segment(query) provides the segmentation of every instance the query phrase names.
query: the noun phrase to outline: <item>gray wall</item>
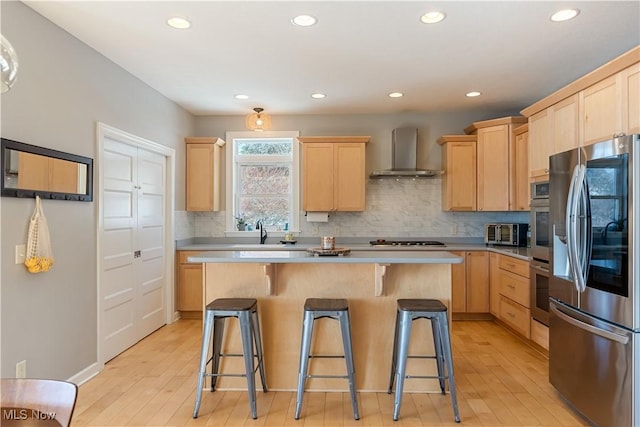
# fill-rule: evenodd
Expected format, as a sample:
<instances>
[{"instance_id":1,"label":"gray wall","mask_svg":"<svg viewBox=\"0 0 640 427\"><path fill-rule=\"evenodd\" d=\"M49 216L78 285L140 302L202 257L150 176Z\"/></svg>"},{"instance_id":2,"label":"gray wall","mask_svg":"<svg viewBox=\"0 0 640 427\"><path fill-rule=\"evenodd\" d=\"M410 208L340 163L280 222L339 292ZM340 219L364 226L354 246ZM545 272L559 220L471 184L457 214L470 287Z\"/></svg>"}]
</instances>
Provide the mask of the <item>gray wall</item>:
<instances>
[{"instance_id":1,"label":"gray wall","mask_svg":"<svg viewBox=\"0 0 640 427\"><path fill-rule=\"evenodd\" d=\"M90 157L96 159L96 122L100 121L130 133L176 149L176 206L184 207L184 159L183 138L194 132L194 117L113 63L19 2L1 1L1 33L12 43L19 57L18 79L14 88L1 96L1 125L2 137ZM1 258L1 376L8 377L15 376L15 366L18 361L27 360L27 376L68 379L97 361L96 347L97 341L96 245L97 203L71 202L44 200L43 205L49 223L56 264L49 273L29 274L23 265L14 265L14 246L26 242L28 221L34 207L34 199L1 198Z\"/></svg>"}]
</instances>

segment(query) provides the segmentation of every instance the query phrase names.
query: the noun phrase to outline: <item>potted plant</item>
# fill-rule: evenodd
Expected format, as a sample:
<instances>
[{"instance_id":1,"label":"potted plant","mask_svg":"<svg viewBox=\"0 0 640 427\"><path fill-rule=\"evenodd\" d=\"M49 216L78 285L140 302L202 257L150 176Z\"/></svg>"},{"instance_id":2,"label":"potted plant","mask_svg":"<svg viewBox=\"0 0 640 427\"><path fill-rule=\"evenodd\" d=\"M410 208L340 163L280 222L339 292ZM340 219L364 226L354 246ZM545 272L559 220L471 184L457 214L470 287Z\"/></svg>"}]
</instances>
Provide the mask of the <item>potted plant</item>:
<instances>
[{"instance_id":1,"label":"potted plant","mask_svg":"<svg viewBox=\"0 0 640 427\"><path fill-rule=\"evenodd\" d=\"M242 214L233 217L236 219L236 227L238 231L245 231L246 221L244 214Z\"/></svg>"}]
</instances>

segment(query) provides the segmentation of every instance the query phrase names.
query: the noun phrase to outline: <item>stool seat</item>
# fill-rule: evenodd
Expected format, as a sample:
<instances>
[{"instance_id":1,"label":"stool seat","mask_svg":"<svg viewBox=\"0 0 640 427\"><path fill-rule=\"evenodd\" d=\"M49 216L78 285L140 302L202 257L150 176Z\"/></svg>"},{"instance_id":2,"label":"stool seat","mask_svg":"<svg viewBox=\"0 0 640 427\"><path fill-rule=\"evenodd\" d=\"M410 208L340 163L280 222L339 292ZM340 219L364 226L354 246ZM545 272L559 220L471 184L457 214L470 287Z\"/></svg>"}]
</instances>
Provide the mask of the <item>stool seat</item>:
<instances>
[{"instance_id":1,"label":"stool seat","mask_svg":"<svg viewBox=\"0 0 640 427\"><path fill-rule=\"evenodd\" d=\"M304 311L337 311L348 310L348 303L346 299L329 299L309 298L305 300Z\"/></svg>"},{"instance_id":2,"label":"stool seat","mask_svg":"<svg viewBox=\"0 0 640 427\"><path fill-rule=\"evenodd\" d=\"M308 378L340 378L348 380L354 419L359 420L359 415L355 385L355 373L351 337L348 303L347 299L311 298L305 300L301 346L296 404L294 419L299 419L303 402L304 386ZM339 321L344 351L343 355L311 355L311 346L314 324L315 320L324 318L334 319ZM346 363L346 375L309 375L309 361L311 357L318 358L344 358Z\"/></svg>"},{"instance_id":3,"label":"stool seat","mask_svg":"<svg viewBox=\"0 0 640 427\"><path fill-rule=\"evenodd\" d=\"M236 311L243 310L250 310L257 305L257 300L252 298L220 298L213 301L206 306L206 310Z\"/></svg>"},{"instance_id":4,"label":"stool seat","mask_svg":"<svg viewBox=\"0 0 640 427\"><path fill-rule=\"evenodd\" d=\"M446 312L447 308L440 300L432 299L399 299L397 302L398 309L402 311L429 312Z\"/></svg>"},{"instance_id":5,"label":"stool seat","mask_svg":"<svg viewBox=\"0 0 640 427\"><path fill-rule=\"evenodd\" d=\"M267 391L265 379L263 354L257 309L257 300L253 298L219 298L206 305L197 387L196 392L196 400L193 414L193 418L197 418L199 410L205 378L211 376L211 392L215 390L217 377L224 376L246 377L251 414L253 419L257 419L255 380L255 372L259 369L263 392ZM242 354L222 354L222 346L225 322L226 318L238 318L242 344ZM220 363L220 357L236 356L243 357L245 373L219 373ZM209 347L212 340L212 356L208 357ZM211 362L211 373L206 373L206 367ZM256 368L254 358L258 359Z\"/></svg>"}]
</instances>

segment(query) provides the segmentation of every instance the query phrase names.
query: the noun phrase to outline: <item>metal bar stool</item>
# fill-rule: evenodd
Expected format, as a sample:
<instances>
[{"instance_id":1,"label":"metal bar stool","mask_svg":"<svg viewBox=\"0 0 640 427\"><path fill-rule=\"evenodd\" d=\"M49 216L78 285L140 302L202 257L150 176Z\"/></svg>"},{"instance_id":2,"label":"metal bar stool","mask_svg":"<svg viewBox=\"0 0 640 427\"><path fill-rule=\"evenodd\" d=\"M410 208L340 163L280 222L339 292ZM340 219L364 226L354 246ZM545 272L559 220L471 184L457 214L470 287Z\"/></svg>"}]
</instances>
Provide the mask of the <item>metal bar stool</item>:
<instances>
[{"instance_id":1,"label":"metal bar stool","mask_svg":"<svg viewBox=\"0 0 640 427\"><path fill-rule=\"evenodd\" d=\"M197 418L200 406L205 377L211 377L211 392L215 390L217 377L224 376L246 377L248 390L250 408L253 419L257 419L255 372L259 368L263 391L267 392L265 378L262 345L257 310L257 300L250 298L221 298L213 301L206 306L205 318L202 341L195 406L192 418ZM237 318L239 322L243 349L242 354L225 354L221 353L224 326L226 318ZM246 371L242 374L226 373L228 374L219 373L220 357L243 357ZM211 341L212 331L213 333L212 356L208 358L208 351ZM206 373L206 366L212 361L212 373ZM254 363L254 358L258 359L257 368Z\"/></svg>"},{"instance_id":2,"label":"metal bar stool","mask_svg":"<svg viewBox=\"0 0 640 427\"><path fill-rule=\"evenodd\" d=\"M396 385L393 420L398 421L405 378L438 378L442 394L446 394L445 387L445 380L448 380L455 422L460 422L460 417L457 402L447 311L447 307L440 301L432 299L398 299L397 304L397 310L391 371L388 393L391 394L395 379ZM415 355L409 355L408 351L412 325L413 320L425 318L431 321L434 342L435 356ZM406 376L407 358L427 358L436 359L438 376Z\"/></svg>"},{"instance_id":3,"label":"metal bar stool","mask_svg":"<svg viewBox=\"0 0 640 427\"><path fill-rule=\"evenodd\" d=\"M359 420L359 414L355 386L354 363L352 349L348 303L346 299L322 299L310 298L305 301L299 370L295 418L299 419L303 401L304 388L307 378L339 378L348 379L352 406L355 420ZM310 355L310 349L315 319L329 318L339 320L343 344L344 355ZM312 375L308 373L310 357L319 358L345 358L347 375Z\"/></svg>"}]
</instances>

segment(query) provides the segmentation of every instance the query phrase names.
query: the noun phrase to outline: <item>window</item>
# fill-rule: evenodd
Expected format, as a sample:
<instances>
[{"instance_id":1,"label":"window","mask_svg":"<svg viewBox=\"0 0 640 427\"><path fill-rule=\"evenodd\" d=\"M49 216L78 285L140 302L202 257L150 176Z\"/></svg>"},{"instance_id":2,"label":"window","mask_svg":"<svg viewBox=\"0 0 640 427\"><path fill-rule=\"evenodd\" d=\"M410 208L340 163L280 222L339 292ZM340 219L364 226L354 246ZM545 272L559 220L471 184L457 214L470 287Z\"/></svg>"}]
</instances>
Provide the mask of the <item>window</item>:
<instances>
[{"instance_id":1,"label":"window","mask_svg":"<svg viewBox=\"0 0 640 427\"><path fill-rule=\"evenodd\" d=\"M299 172L297 132L227 132L227 167L227 232L238 231L237 218L243 218L248 231L253 230L257 221L262 221L266 229L270 231L298 230L299 196Z\"/></svg>"},{"instance_id":2,"label":"window","mask_svg":"<svg viewBox=\"0 0 640 427\"><path fill-rule=\"evenodd\" d=\"M588 162L587 177L589 187L592 227L609 227L613 230L620 231L624 226L626 221L627 207L627 154Z\"/></svg>"}]
</instances>

